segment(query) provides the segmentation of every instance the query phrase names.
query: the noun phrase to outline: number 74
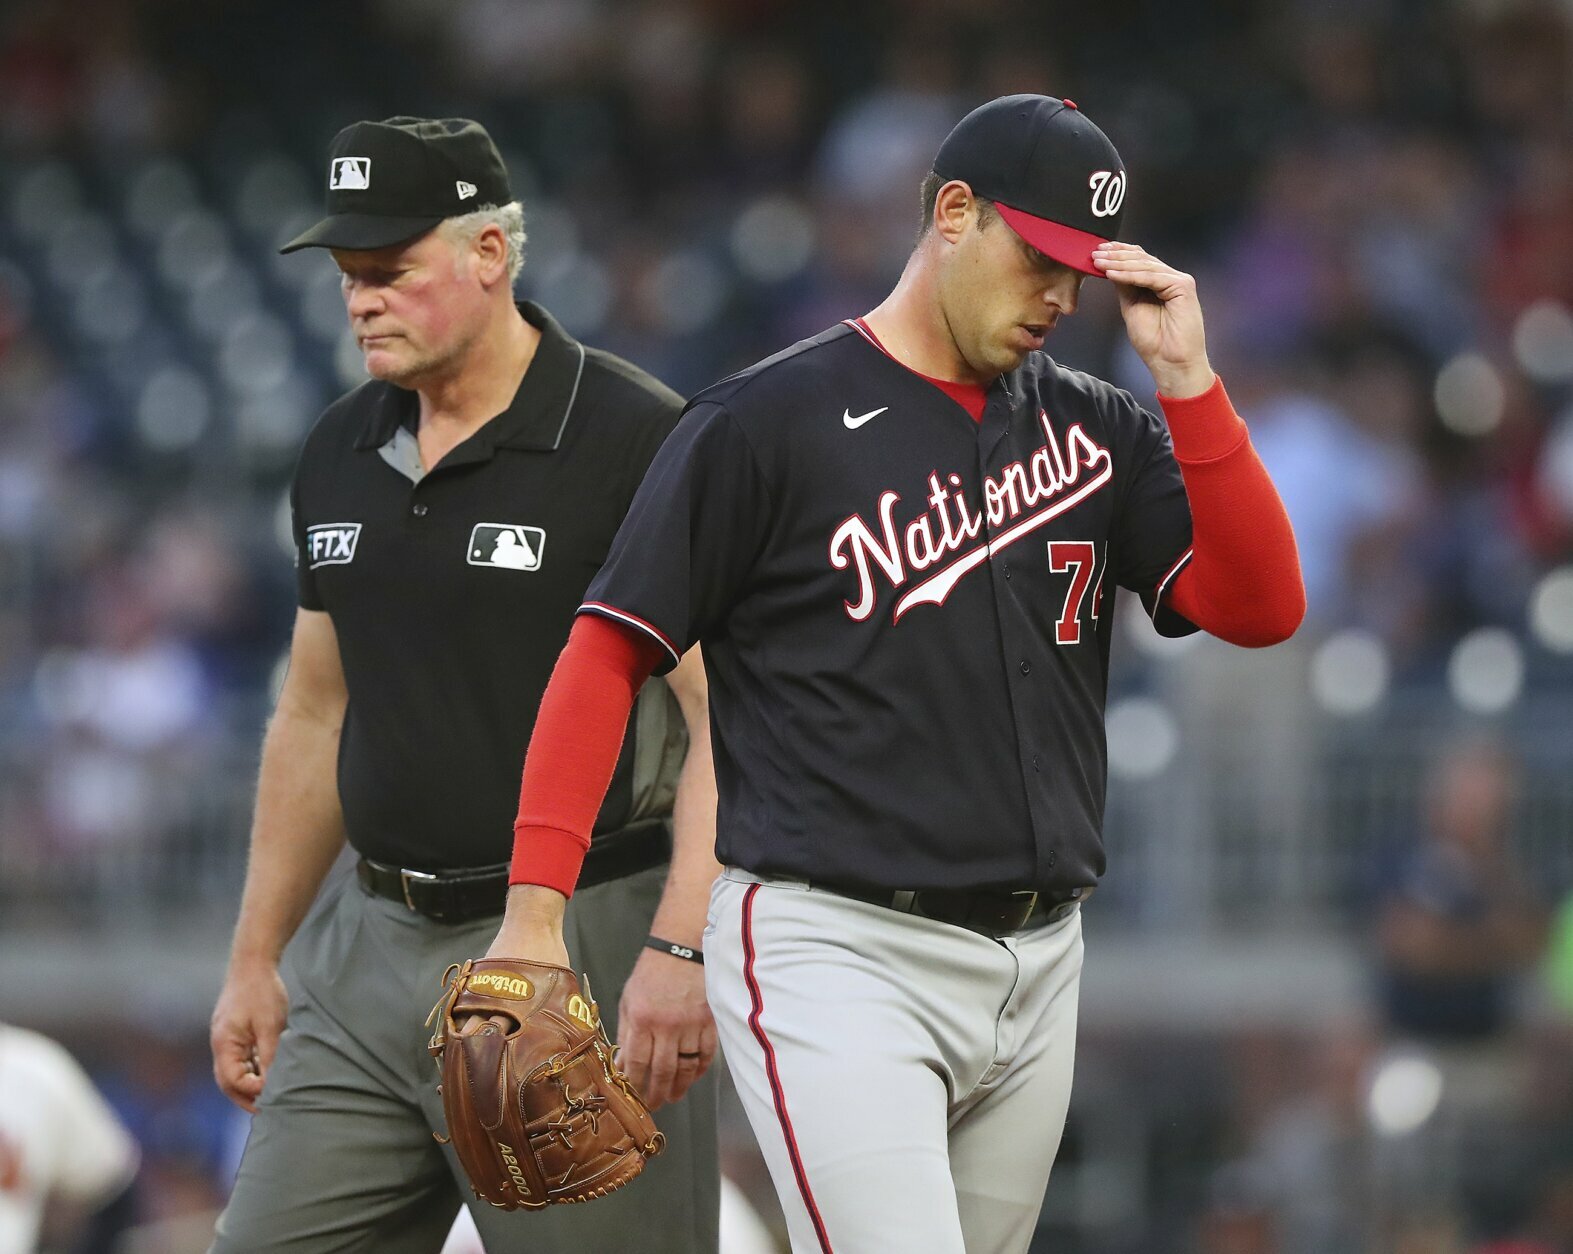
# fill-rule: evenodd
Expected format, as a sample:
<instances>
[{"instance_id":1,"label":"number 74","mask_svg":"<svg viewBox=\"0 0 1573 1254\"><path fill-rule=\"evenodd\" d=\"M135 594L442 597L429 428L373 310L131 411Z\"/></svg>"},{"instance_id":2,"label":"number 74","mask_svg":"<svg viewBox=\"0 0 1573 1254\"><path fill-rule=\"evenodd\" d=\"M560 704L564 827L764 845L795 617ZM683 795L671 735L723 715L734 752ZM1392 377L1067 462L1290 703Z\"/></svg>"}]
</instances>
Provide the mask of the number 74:
<instances>
[{"instance_id":1,"label":"number 74","mask_svg":"<svg viewBox=\"0 0 1573 1254\"><path fill-rule=\"evenodd\" d=\"M1080 612L1097 564L1097 546L1091 541L1056 541L1048 541L1047 548L1049 568L1052 573L1072 573L1063 611L1056 625L1056 642L1062 645L1078 644L1081 639ZM1093 590L1091 616L1094 627L1098 624L1102 595L1102 571Z\"/></svg>"}]
</instances>

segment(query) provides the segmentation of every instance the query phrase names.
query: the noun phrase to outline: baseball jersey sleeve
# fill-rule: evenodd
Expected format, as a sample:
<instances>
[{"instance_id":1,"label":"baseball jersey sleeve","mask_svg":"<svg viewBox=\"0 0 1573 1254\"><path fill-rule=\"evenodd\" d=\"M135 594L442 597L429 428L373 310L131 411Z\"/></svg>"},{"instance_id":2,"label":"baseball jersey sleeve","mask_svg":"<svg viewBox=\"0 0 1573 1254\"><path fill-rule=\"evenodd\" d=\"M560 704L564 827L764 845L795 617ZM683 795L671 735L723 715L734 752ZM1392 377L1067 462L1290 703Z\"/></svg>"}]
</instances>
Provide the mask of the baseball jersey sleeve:
<instances>
[{"instance_id":1,"label":"baseball jersey sleeve","mask_svg":"<svg viewBox=\"0 0 1573 1254\"><path fill-rule=\"evenodd\" d=\"M771 509L769 488L745 432L723 405L706 401L692 405L656 456L613 543L609 557L589 587L581 613L595 613L630 625L656 639L664 654L656 673L668 673L687 649L716 630L743 588L766 537Z\"/></svg>"},{"instance_id":2,"label":"baseball jersey sleeve","mask_svg":"<svg viewBox=\"0 0 1573 1254\"><path fill-rule=\"evenodd\" d=\"M18 1083L17 1100L26 1103L33 1125L24 1147L35 1182L46 1194L58 1194L85 1204L100 1204L125 1187L136 1172L140 1157L139 1148L78 1063L58 1044L39 1035L8 1029L5 1046L14 1056L8 1071Z\"/></svg>"},{"instance_id":3,"label":"baseball jersey sleeve","mask_svg":"<svg viewBox=\"0 0 1573 1254\"><path fill-rule=\"evenodd\" d=\"M1118 585L1139 594L1159 633L1170 637L1189 635L1199 629L1171 608L1164 597L1191 556L1192 522L1188 498L1167 426L1159 417L1133 404L1133 438L1128 446L1133 469L1122 500L1114 537L1114 574Z\"/></svg>"}]
</instances>

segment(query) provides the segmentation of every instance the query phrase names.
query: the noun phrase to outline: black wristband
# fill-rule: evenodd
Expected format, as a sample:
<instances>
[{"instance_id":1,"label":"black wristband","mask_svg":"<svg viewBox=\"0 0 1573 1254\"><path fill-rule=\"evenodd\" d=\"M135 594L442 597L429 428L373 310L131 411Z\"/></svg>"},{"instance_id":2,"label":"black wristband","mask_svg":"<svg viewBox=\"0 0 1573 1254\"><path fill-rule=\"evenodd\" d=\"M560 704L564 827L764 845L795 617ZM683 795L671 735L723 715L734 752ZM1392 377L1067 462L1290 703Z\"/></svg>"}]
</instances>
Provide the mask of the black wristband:
<instances>
[{"instance_id":1,"label":"black wristband","mask_svg":"<svg viewBox=\"0 0 1573 1254\"><path fill-rule=\"evenodd\" d=\"M646 940L645 947L667 953L672 956L700 964L704 963L703 951L673 942L651 935Z\"/></svg>"}]
</instances>

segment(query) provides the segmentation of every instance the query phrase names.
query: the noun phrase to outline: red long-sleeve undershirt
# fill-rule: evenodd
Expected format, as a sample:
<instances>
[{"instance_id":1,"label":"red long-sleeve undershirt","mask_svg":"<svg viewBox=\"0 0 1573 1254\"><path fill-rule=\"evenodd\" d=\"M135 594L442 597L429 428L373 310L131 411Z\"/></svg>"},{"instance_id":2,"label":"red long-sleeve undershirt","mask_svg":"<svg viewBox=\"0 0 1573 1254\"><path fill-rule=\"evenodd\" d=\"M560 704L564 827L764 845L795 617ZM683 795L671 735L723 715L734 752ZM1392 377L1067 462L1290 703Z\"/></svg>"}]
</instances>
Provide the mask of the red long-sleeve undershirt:
<instances>
[{"instance_id":1,"label":"red long-sleeve undershirt","mask_svg":"<svg viewBox=\"0 0 1573 1254\"><path fill-rule=\"evenodd\" d=\"M1231 643L1257 648L1287 639L1303 619L1305 601L1296 548L1285 510L1220 382L1199 397L1177 400L1160 396L1189 499L1193 525L1192 558L1165 593L1169 605L1196 626ZM635 628L595 615L579 615L545 692L525 762L510 879L572 894L597 813L608 789L634 698L663 655L659 644Z\"/></svg>"},{"instance_id":2,"label":"red long-sleeve undershirt","mask_svg":"<svg viewBox=\"0 0 1573 1254\"><path fill-rule=\"evenodd\" d=\"M1189 499L1193 525L1192 560L1176 577L1167 595L1171 607L1199 628L1232 644L1260 648L1288 639L1302 622L1306 606L1297 550L1287 513L1219 379L1206 392L1186 400L1159 396Z\"/></svg>"},{"instance_id":3,"label":"red long-sleeve undershirt","mask_svg":"<svg viewBox=\"0 0 1573 1254\"><path fill-rule=\"evenodd\" d=\"M663 649L652 639L637 629L588 612L577 618L544 693L525 759L509 882L541 884L571 896L599 809L607 793L635 697L662 657Z\"/></svg>"}]
</instances>

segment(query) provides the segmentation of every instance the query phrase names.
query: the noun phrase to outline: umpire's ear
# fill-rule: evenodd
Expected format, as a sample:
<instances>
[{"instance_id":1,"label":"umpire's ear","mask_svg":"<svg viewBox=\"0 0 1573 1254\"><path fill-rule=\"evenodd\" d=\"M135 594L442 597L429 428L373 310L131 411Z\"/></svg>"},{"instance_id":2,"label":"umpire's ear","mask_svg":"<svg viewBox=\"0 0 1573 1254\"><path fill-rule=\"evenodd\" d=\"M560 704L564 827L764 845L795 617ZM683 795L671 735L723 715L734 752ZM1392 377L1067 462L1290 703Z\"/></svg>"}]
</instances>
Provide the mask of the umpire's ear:
<instances>
[{"instance_id":1,"label":"umpire's ear","mask_svg":"<svg viewBox=\"0 0 1573 1254\"><path fill-rule=\"evenodd\" d=\"M466 261L470 267L470 271L482 286L489 291L501 284L511 292L512 286L508 268L509 252L507 238L502 227L495 223L488 223L470 241Z\"/></svg>"}]
</instances>

